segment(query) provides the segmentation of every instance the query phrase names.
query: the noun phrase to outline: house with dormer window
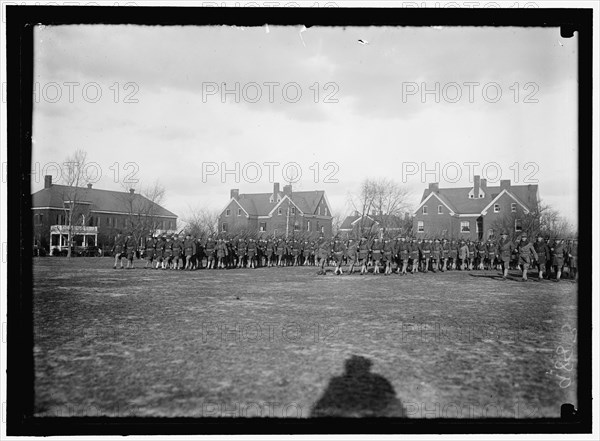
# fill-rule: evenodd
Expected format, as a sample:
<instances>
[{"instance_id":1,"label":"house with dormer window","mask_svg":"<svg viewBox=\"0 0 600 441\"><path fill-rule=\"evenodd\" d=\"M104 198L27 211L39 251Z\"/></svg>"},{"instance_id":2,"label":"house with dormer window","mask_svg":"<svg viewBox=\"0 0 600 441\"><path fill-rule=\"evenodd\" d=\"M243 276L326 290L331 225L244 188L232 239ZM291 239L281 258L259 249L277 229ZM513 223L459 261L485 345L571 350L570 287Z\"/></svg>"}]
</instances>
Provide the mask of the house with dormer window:
<instances>
[{"instance_id":1,"label":"house with dormer window","mask_svg":"<svg viewBox=\"0 0 600 441\"><path fill-rule=\"evenodd\" d=\"M418 237L424 238L443 237L450 239L486 240L490 237L498 237L500 232L495 230L502 220L509 218L513 220L514 229L511 233L519 233L524 216L536 210L539 202L538 185L512 185L510 180L501 180L499 186L488 186L486 179L482 179L478 176L474 176L472 187L452 188L439 188L439 183L430 183L428 188L424 190L420 203L414 212L413 233Z\"/></svg>"},{"instance_id":2,"label":"house with dormer window","mask_svg":"<svg viewBox=\"0 0 600 441\"><path fill-rule=\"evenodd\" d=\"M285 185L281 190L279 182L274 184L272 193L256 193L240 194L238 189L231 189L230 194L230 199L219 215L219 232L226 233L235 233L241 231L258 233L264 236L282 236L296 234L331 237L332 231L332 218L330 205L324 191L319 190L311 191L293 191L291 185Z\"/></svg>"}]
</instances>

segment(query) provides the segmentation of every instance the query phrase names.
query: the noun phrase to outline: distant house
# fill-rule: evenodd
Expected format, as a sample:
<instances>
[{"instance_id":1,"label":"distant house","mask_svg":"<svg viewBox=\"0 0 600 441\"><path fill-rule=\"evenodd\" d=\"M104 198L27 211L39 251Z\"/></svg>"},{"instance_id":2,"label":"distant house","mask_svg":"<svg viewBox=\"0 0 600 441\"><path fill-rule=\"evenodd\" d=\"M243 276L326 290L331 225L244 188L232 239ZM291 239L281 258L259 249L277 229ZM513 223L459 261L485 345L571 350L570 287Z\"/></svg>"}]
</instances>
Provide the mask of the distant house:
<instances>
[{"instance_id":1,"label":"distant house","mask_svg":"<svg viewBox=\"0 0 600 441\"><path fill-rule=\"evenodd\" d=\"M461 239L484 240L491 236L498 236L497 226L510 219L509 228L514 229L509 234L520 231L522 219L528 214L536 210L539 200L538 185L511 185L511 180L501 180L499 186L487 186L487 182L479 176L474 176L473 186L458 188L439 188L439 183L430 183L428 188L424 190L420 204L414 212L413 233L416 237L445 237L449 239Z\"/></svg>"},{"instance_id":2,"label":"distant house","mask_svg":"<svg viewBox=\"0 0 600 441\"><path fill-rule=\"evenodd\" d=\"M384 232L395 235L400 234L405 234L406 220L408 216L403 217L395 215L373 213L361 215L357 210L351 215L346 217L342 223L338 230L342 235L356 237L361 234L366 234L376 232L383 236Z\"/></svg>"},{"instance_id":3,"label":"distant house","mask_svg":"<svg viewBox=\"0 0 600 441\"><path fill-rule=\"evenodd\" d=\"M219 231L227 233L246 232L260 233L266 236L279 236L295 234L330 237L332 233L332 218L330 205L324 191L292 191L292 185L285 185L281 191L278 183L274 183L273 192L267 193L240 194L238 189L232 189L230 193L230 199L219 215Z\"/></svg>"},{"instance_id":4,"label":"distant house","mask_svg":"<svg viewBox=\"0 0 600 441\"><path fill-rule=\"evenodd\" d=\"M51 251L56 249L61 250L67 246L68 236L68 216L71 197L76 203L73 224L74 246L111 246L117 232L138 234L175 232L177 225L177 215L132 190L124 192L96 189L90 184L85 187L72 187L53 184L51 176L45 176L45 187L32 195L34 242Z\"/></svg>"}]
</instances>

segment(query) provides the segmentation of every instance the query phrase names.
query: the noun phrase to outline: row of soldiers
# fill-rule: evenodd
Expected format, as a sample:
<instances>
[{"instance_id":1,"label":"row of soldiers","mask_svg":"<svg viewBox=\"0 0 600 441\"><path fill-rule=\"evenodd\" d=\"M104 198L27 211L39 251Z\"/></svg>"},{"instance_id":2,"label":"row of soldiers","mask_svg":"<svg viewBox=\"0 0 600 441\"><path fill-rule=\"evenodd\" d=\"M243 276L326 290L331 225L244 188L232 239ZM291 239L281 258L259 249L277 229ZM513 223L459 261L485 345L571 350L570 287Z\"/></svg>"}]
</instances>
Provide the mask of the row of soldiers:
<instances>
[{"instance_id":1,"label":"row of soldiers","mask_svg":"<svg viewBox=\"0 0 600 441\"><path fill-rule=\"evenodd\" d=\"M279 238L259 239L238 237L234 238L210 236L203 240L195 238L188 234L158 237L148 236L140 250L130 234L124 237L119 234L115 240L115 269L120 260L123 269L122 258L127 258L127 268L133 268L133 259L137 251L146 261L145 268L180 269L251 268L279 266L318 266L323 274L326 266L334 266L336 275L343 274L343 266L348 265L350 274L359 266L361 274L366 274L372 266L374 274L388 274L396 273L401 275L452 270L480 270L503 269L503 279L507 277L509 268L520 268L523 272L523 280L527 280L527 272L532 266L537 269L540 280L554 276L554 280L560 280L564 266L570 267L571 278L577 276L577 240L565 241L561 239L547 240L540 236L532 244L524 234L515 242L509 239L506 232L502 232L500 239L483 241L436 239L422 239L399 237L395 239L367 238L342 240L339 236L329 240L322 237L317 240L303 240L295 238Z\"/></svg>"}]
</instances>

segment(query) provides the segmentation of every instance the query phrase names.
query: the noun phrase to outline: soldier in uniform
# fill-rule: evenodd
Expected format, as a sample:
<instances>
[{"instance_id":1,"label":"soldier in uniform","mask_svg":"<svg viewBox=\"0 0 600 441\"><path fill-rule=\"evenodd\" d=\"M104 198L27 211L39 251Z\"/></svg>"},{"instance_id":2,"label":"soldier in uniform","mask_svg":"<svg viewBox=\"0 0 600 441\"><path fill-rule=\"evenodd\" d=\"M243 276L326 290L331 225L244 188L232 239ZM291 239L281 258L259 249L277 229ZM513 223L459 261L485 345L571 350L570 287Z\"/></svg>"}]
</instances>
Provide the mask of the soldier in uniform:
<instances>
[{"instance_id":1,"label":"soldier in uniform","mask_svg":"<svg viewBox=\"0 0 600 441\"><path fill-rule=\"evenodd\" d=\"M453 239L450 243L449 247L450 247L449 255L450 263L450 269L454 270L457 268L459 249L460 251L460 246L458 242L457 241Z\"/></svg>"},{"instance_id":2,"label":"soldier in uniform","mask_svg":"<svg viewBox=\"0 0 600 441\"><path fill-rule=\"evenodd\" d=\"M392 273L392 268L393 262L395 255L395 241L388 238L383 241L383 248L382 252L384 264L385 266L384 271L384 275L388 275Z\"/></svg>"},{"instance_id":3,"label":"soldier in uniform","mask_svg":"<svg viewBox=\"0 0 600 441\"><path fill-rule=\"evenodd\" d=\"M361 266L361 275L366 274L367 272L367 261L368 263L370 244L366 237L363 236L360 240L358 246L358 259Z\"/></svg>"},{"instance_id":4,"label":"soldier in uniform","mask_svg":"<svg viewBox=\"0 0 600 441\"><path fill-rule=\"evenodd\" d=\"M556 276L555 281L559 282L562 274L562 270L564 266L564 256L566 252L563 239L556 239L554 244L551 248L552 260L553 265L555 268Z\"/></svg>"},{"instance_id":5,"label":"soldier in uniform","mask_svg":"<svg viewBox=\"0 0 600 441\"><path fill-rule=\"evenodd\" d=\"M419 267L420 249L420 248L416 238L413 238L410 245L410 252L411 270L411 274L415 274L415 273L419 272L418 265Z\"/></svg>"},{"instance_id":6,"label":"soldier in uniform","mask_svg":"<svg viewBox=\"0 0 600 441\"><path fill-rule=\"evenodd\" d=\"M447 270L448 266L448 261L450 254L450 245L447 239L443 237L441 245L442 250L441 252L442 266L441 271L444 272Z\"/></svg>"},{"instance_id":7,"label":"soldier in uniform","mask_svg":"<svg viewBox=\"0 0 600 441\"><path fill-rule=\"evenodd\" d=\"M424 239L421 244L421 250L423 266L423 272L426 273L429 271L430 262L431 258L432 247L430 239Z\"/></svg>"},{"instance_id":8,"label":"soldier in uniform","mask_svg":"<svg viewBox=\"0 0 600 441\"><path fill-rule=\"evenodd\" d=\"M336 267L334 273L334 274L339 275L343 274L342 266L343 262L344 255L346 251L346 248L340 238L336 236L335 240L332 243L332 252Z\"/></svg>"},{"instance_id":9,"label":"soldier in uniform","mask_svg":"<svg viewBox=\"0 0 600 441\"><path fill-rule=\"evenodd\" d=\"M186 262L185 260L185 270L192 270L193 264L193 257L196 253L196 241L192 238L190 234L188 233L185 238L183 245Z\"/></svg>"},{"instance_id":10,"label":"soldier in uniform","mask_svg":"<svg viewBox=\"0 0 600 441\"><path fill-rule=\"evenodd\" d=\"M215 257L217 242L213 234L210 234L207 239L204 247L205 249L205 253L207 257L207 269L215 269Z\"/></svg>"},{"instance_id":11,"label":"soldier in uniform","mask_svg":"<svg viewBox=\"0 0 600 441\"><path fill-rule=\"evenodd\" d=\"M326 265L331 253L331 242L323 238L322 237L319 246L319 263L320 269L319 274L325 274L325 265Z\"/></svg>"},{"instance_id":12,"label":"soldier in uniform","mask_svg":"<svg viewBox=\"0 0 600 441\"><path fill-rule=\"evenodd\" d=\"M171 269L172 265L173 253L172 245L171 236L167 236L165 245L164 250L163 270L164 269Z\"/></svg>"},{"instance_id":13,"label":"soldier in uniform","mask_svg":"<svg viewBox=\"0 0 600 441\"><path fill-rule=\"evenodd\" d=\"M216 249L217 269L224 269L226 268L225 264L225 260L228 254L227 246L226 245L222 237L217 240Z\"/></svg>"},{"instance_id":14,"label":"soldier in uniform","mask_svg":"<svg viewBox=\"0 0 600 441\"><path fill-rule=\"evenodd\" d=\"M523 273L522 274L522 280L527 282L527 274L529 267L531 263L538 260L538 255L532 243L527 239L527 235L523 234L517 248L518 253L519 257L519 264L521 265Z\"/></svg>"},{"instance_id":15,"label":"soldier in uniform","mask_svg":"<svg viewBox=\"0 0 600 441\"><path fill-rule=\"evenodd\" d=\"M576 281L577 281L578 277L578 264L577 260L578 254L578 240L574 239L569 247L567 251L569 259L570 277Z\"/></svg>"},{"instance_id":16,"label":"soldier in uniform","mask_svg":"<svg viewBox=\"0 0 600 441\"><path fill-rule=\"evenodd\" d=\"M121 269L124 269L122 258L124 248L124 244L125 240L119 231L115 237L114 244L111 252L115 254L115 259L113 269L117 269L117 263L121 263L120 264Z\"/></svg>"},{"instance_id":17,"label":"soldier in uniform","mask_svg":"<svg viewBox=\"0 0 600 441\"><path fill-rule=\"evenodd\" d=\"M399 259L399 270L398 272L402 275L407 275L407 269L408 265L410 250L410 245L406 241L406 237L401 237L399 243L397 247L397 252Z\"/></svg>"},{"instance_id":18,"label":"soldier in uniform","mask_svg":"<svg viewBox=\"0 0 600 441\"><path fill-rule=\"evenodd\" d=\"M469 256L469 248L467 244L464 240L461 240L458 252L458 260L460 263L460 270L464 271L467 267L467 264Z\"/></svg>"},{"instance_id":19,"label":"soldier in uniform","mask_svg":"<svg viewBox=\"0 0 600 441\"><path fill-rule=\"evenodd\" d=\"M293 261L292 266L299 266L299 261L301 253L301 245L300 241L295 238L293 238L291 244Z\"/></svg>"},{"instance_id":20,"label":"soldier in uniform","mask_svg":"<svg viewBox=\"0 0 600 441\"><path fill-rule=\"evenodd\" d=\"M130 232L128 233L124 248L127 254L127 269L134 269L134 264L133 260L136 254L137 243L135 239Z\"/></svg>"},{"instance_id":21,"label":"soldier in uniform","mask_svg":"<svg viewBox=\"0 0 600 441\"><path fill-rule=\"evenodd\" d=\"M486 256L486 246L482 239L477 243L476 248L476 267L479 271L484 269L484 263Z\"/></svg>"},{"instance_id":22,"label":"soldier in uniform","mask_svg":"<svg viewBox=\"0 0 600 441\"><path fill-rule=\"evenodd\" d=\"M247 244L244 238L240 237L239 239L238 237L237 248L237 268L242 268L244 267L246 263L247 249Z\"/></svg>"},{"instance_id":23,"label":"soldier in uniform","mask_svg":"<svg viewBox=\"0 0 600 441\"><path fill-rule=\"evenodd\" d=\"M487 270L493 269L495 267L497 247L496 246L491 238L488 238L485 248L485 265L484 265Z\"/></svg>"},{"instance_id":24,"label":"soldier in uniform","mask_svg":"<svg viewBox=\"0 0 600 441\"><path fill-rule=\"evenodd\" d=\"M155 245L156 267L154 268L159 269L162 265L164 268L164 253L166 244L165 240L165 236L160 236L159 238L158 236Z\"/></svg>"},{"instance_id":25,"label":"soldier in uniform","mask_svg":"<svg viewBox=\"0 0 600 441\"><path fill-rule=\"evenodd\" d=\"M538 235L537 241L533 244L538 257L536 260L536 264L538 271L539 282L544 279L544 269L545 271L547 261L551 260L551 256L550 249L544 239L542 235ZM549 277L549 274L546 275Z\"/></svg>"},{"instance_id":26,"label":"soldier in uniform","mask_svg":"<svg viewBox=\"0 0 600 441\"><path fill-rule=\"evenodd\" d=\"M379 237L376 237L371 245L371 254L373 262L374 268L373 274L378 274L381 272L379 267L381 263L383 251L383 243Z\"/></svg>"},{"instance_id":27,"label":"soldier in uniform","mask_svg":"<svg viewBox=\"0 0 600 441\"><path fill-rule=\"evenodd\" d=\"M183 257L182 259L183 251L183 241L180 239L178 234L174 234L174 239L172 243L173 256L173 260L174 264L173 265L175 270L183 269ZM181 261L181 266L180 264Z\"/></svg>"},{"instance_id":28,"label":"soldier in uniform","mask_svg":"<svg viewBox=\"0 0 600 441\"><path fill-rule=\"evenodd\" d=\"M354 267L358 257L357 255L358 251L358 244L354 239L350 238L347 243L346 248L346 258L349 265L349 275L353 274Z\"/></svg>"},{"instance_id":29,"label":"soldier in uniform","mask_svg":"<svg viewBox=\"0 0 600 441\"><path fill-rule=\"evenodd\" d=\"M149 234L145 242L145 253L144 255L146 263L144 268L147 269L148 267L153 268L153 261L155 257L156 241L151 233Z\"/></svg>"},{"instance_id":30,"label":"soldier in uniform","mask_svg":"<svg viewBox=\"0 0 600 441\"><path fill-rule=\"evenodd\" d=\"M247 267L250 268L254 269L256 268L256 264L257 246L255 239L251 238L250 237L247 247L247 252L248 262Z\"/></svg>"},{"instance_id":31,"label":"soldier in uniform","mask_svg":"<svg viewBox=\"0 0 600 441\"><path fill-rule=\"evenodd\" d=\"M442 246L439 239L437 238L436 237L433 244L431 249L432 269L434 273L441 268L440 267L440 260L442 253Z\"/></svg>"},{"instance_id":32,"label":"soldier in uniform","mask_svg":"<svg viewBox=\"0 0 600 441\"><path fill-rule=\"evenodd\" d=\"M469 239L467 240L468 254L468 269L473 271L476 252L476 244Z\"/></svg>"},{"instance_id":33,"label":"soldier in uniform","mask_svg":"<svg viewBox=\"0 0 600 441\"><path fill-rule=\"evenodd\" d=\"M497 249L497 254L502 266L503 274L503 279L507 279L509 267L512 256L513 251L515 247L512 241L509 239L506 231L502 231L501 237L498 242Z\"/></svg>"}]
</instances>

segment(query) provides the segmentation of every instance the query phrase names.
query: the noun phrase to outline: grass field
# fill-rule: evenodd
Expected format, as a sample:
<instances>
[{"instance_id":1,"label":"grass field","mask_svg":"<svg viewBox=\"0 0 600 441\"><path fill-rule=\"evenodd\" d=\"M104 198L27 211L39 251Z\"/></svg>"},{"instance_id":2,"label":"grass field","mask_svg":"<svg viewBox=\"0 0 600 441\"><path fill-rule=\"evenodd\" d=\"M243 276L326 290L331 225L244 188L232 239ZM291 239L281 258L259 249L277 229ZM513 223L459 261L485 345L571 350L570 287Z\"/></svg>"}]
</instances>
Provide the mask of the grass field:
<instances>
[{"instance_id":1,"label":"grass field","mask_svg":"<svg viewBox=\"0 0 600 441\"><path fill-rule=\"evenodd\" d=\"M356 354L372 361L371 372L390 383L396 400L387 400L365 380L353 381L342 392L328 395L339 402L332 414L341 409L349 415L383 415L419 418L436 417L559 417L561 403L576 403L576 353L577 285L571 281L521 283L517 274L503 282L496 271L453 272L399 276L368 275L318 276L314 267L185 271L136 270L113 270L110 258L46 258L34 260L35 393L36 415L43 416L269 416L310 417L312 408L328 389L331 379L343 375L345 361ZM364 408L344 404L365 395Z\"/></svg>"}]
</instances>

